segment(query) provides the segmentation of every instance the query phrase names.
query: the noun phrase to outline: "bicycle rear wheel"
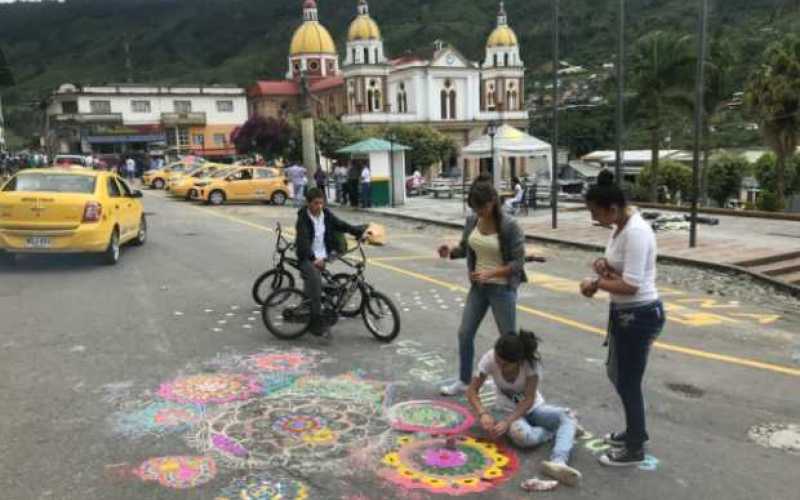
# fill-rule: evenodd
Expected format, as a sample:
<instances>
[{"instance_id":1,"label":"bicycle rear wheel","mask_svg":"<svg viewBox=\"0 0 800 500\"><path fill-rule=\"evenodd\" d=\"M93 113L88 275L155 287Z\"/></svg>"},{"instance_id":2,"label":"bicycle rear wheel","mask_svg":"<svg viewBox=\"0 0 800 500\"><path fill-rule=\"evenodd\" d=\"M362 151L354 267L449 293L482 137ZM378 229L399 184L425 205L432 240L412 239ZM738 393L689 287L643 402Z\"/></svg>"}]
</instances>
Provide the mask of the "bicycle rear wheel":
<instances>
[{"instance_id":1,"label":"bicycle rear wheel","mask_svg":"<svg viewBox=\"0 0 800 500\"><path fill-rule=\"evenodd\" d=\"M363 320L367 328L377 340L388 343L395 339L399 333L401 325L399 312L389 297L377 291L371 291L368 296L362 311Z\"/></svg>"},{"instance_id":2,"label":"bicycle rear wheel","mask_svg":"<svg viewBox=\"0 0 800 500\"><path fill-rule=\"evenodd\" d=\"M255 280L252 290L252 297L257 304L262 305L267 296L277 289L286 288L295 288L295 279L292 274L285 270L275 268L264 273Z\"/></svg>"},{"instance_id":3,"label":"bicycle rear wheel","mask_svg":"<svg viewBox=\"0 0 800 500\"><path fill-rule=\"evenodd\" d=\"M262 306L262 319L268 331L278 338L287 340L297 338L305 334L310 329L311 318L310 302L306 295L300 290L292 288L283 288L272 292L265 300Z\"/></svg>"}]
</instances>

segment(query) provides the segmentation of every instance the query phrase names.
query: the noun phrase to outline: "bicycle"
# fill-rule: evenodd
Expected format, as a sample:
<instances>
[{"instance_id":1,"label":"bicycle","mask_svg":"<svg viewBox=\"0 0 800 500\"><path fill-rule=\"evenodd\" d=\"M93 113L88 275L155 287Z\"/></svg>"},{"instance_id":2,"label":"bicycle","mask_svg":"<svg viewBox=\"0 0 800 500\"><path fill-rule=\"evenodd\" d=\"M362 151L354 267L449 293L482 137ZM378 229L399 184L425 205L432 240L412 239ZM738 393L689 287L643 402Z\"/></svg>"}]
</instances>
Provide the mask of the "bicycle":
<instances>
[{"instance_id":1,"label":"bicycle","mask_svg":"<svg viewBox=\"0 0 800 500\"><path fill-rule=\"evenodd\" d=\"M362 242L359 240L355 249L333 258L343 263L356 271L351 274L342 273L334 275L325 269L321 271L323 279L322 302L322 319L330 326L336 325L340 317L349 317L344 312L356 311L355 315L361 314L366 327L377 340L388 343L395 339L400 331L400 316L396 307L389 297L378 291L366 281L364 274L367 261ZM298 338L309 331L311 324L310 300L304 292L291 286L276 290L266 298L262 306L262 319L268 331L278 338L286 340ZM356 250L360 251L361 259L357 262L347 259L346 255ZM388 325L382 325L381 320L388 320Z\"/></svg>"},{"instance_id":2,"label":"bicycle","mask_svg":"<svg viewBox=\"0 0 800 500\"><path fill-rule=\"evenodd\" d=\"M294 275L287 270L287 266L294 269L300 274L298 259L285 255L290 251L294 250L295 245L284 236L281 224L277 222L275 231L276 243L273 258L274 267L260 275L254 282L251 293L254 301L262 307L267 296L276 290L283 288L295 288L296 280ZM361 312L361 305L364 299L363 294L360 289L358 294L351 297L349 301L345 304L340 313L342 317L351 318L358 316ZM350 275L346 273L331 274L326 272L323 276L324 281L347 283Z\"/></svg>"}]
</instances>

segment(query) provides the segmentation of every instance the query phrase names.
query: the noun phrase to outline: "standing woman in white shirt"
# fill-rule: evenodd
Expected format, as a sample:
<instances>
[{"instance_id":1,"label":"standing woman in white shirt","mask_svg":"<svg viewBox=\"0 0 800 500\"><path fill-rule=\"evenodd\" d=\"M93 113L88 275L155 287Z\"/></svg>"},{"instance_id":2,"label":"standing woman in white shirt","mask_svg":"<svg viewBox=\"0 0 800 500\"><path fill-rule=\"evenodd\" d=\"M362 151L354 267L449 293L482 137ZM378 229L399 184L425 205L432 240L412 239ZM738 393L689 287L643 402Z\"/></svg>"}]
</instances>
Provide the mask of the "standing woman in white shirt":
<instances>
[{"instance_id":1,"label":"standing woman in white shirt","mask_svg":"<svg viewBox=\"0 0 800 500\"><path fill-rule=\"evenodd\" d=\"M600 173L597 184L591 187L585 198L593 220L605 225L615 227L605 250L605 256L594 262L593 269L598 276L581 281L581 294L591 298L600 290L609 292L611 299L608 333L608 352L607 372L622 401L627 429L606 435L605 440L613 448L599 458L602 464L612 466L640 465L645 459L644 445L649 439L646 429L645 408L642 384L651 345L661 332L665 322L665 312L656 287L656 239L652 229L638 212L628 207L624 193L614 182L613 174L606 170Z\"/></svg>"}]
</instances>

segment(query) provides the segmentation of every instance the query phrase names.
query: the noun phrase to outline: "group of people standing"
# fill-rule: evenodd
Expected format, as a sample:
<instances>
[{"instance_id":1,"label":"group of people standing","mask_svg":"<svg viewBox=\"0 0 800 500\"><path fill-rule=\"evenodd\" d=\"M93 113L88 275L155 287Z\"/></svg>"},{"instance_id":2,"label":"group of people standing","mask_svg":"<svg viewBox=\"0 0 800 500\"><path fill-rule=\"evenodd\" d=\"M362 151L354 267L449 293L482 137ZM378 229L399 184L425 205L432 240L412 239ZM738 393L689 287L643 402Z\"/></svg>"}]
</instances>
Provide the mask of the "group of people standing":
<instances>
[{"instance_id":1,"label":"group of people standing","mask_svg":"<svg viewBox=\"0 0 800 500\"><path fill-rule=\"evenodd\" d=\"M467 201L474 214L467 218L460 242L454 247L443 245L437 250L441 258L466 259L471 284L458 333L459 379L441 388L442 395L451 396L465 393L484 430L494 439L506 435L518 447L533 447L554 439L555 443L550 459L542 463L542 472L563 484L576 485L582 474L568 464L578 426L573 411L547 404L540 392L543 374L538 336L517 326L517 288L527 279L525 271L525 236L519 225L500 205L497 192L489 180L479 179L471 187ZM628 206L624 193L614 182L613 174L605 170L587 193L586 200L593 220L613 228L603 257L593 263L594 276L582 280L579 293L591 299L600 291L609 292L611 300L607 342L608 349L607 373L621 400L625 417L625 428L605 435L604 439L612 448L600 457L600 463L610 466L638 465L645 461L644 444L648 441L642 383L651 345L664 327L665 312L656 287L656 240L652 230L639 213ZM500 335L493 348L480 358L477 375L473 373L476 333L490 308ZM479 390L488 380L493 381L499 405L492 412L481 404ZM522 484L535 490L536 479Z\"/></svg>"},{"instance_id":2,"label":"group of people standing","mask_svg":"<svg viewBox=\"0 0 800 500\"><path fill-rule=\"evenodd\" d=\"M341 164L336 166L332 172L335 188L335 201L340 204L345 205L349 204L353 207L368 208L372 207L372 194L371 189L372 177L370 168L368 164L361 165L354 163L348 167ZM306 168L298 164L293 164L285 169L284 173L293 187L294 197L296 206L302 206L306 203L304 195L308 185L308 177ZM328 174L319 167L314 174L314 180L317 185L327 197Z\"/></svg>"}]
</instances>

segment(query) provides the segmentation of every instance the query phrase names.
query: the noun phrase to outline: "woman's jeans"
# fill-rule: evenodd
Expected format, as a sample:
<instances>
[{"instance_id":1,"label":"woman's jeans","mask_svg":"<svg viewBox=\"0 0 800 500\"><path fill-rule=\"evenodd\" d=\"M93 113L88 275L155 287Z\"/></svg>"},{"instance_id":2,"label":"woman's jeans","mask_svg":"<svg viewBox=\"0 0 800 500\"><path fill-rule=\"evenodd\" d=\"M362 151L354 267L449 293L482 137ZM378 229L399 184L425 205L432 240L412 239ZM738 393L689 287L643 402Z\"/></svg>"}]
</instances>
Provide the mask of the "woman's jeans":
<instances>
[{"instance_id":1,"label":"woman's jeans","mask_svg":"<svg viewBox=\"0 0 800 500\"><path fill-rule=\"evenodd\" d=\"M371 195L371 183L367 182L362 182L360 186L361 186L360 199L360 206L363 208L372 208Z\"/></svg>"},{"instance_id":2,"label":"woman's jeans","mask_svg":"<svg viewBox=\"0 0 800 500\"><path fill-rule=\"evenodd\" d=\"M525 416L513 422L509 428L508 436L514 444L522 448L536 447L554 439L555 443L551 455L551 461L564 464L568 462L574 443L576 428L576 421L569 414L567 409L546 405L541 405Z\"/></svg>"},{"instance_id":3,"label":"woman's jeans","mask_svg":"<svg viewBox=\"0 0 800 500\"><path fill-rule=\"evenodd\" d=\"M662 330L666 320L663 304L660 300L650 303L633 306L611 304L608 332L608 345L609 349L607 365L607 371L609 378L614 385L623 403L626 422L625 438L627 449L640 450L649 437L646 430L645 406L642 388L643 379L651 346Z\"/></svg>"},{"instance_id":4,"label":"woman's jeans","mask_svg":"<svg viewBox=\"0 0 800 500\"><path fill-rule=\"evenodd\" d=\"M516 304L517 294L516 290L507 285L473 283L468 294L458 334L460 362L460 380L466 384L470 384L472 377L475 346L474 340L481 323L490 307L500 334L516 334Z\"/></svg>"}]
</instances>

